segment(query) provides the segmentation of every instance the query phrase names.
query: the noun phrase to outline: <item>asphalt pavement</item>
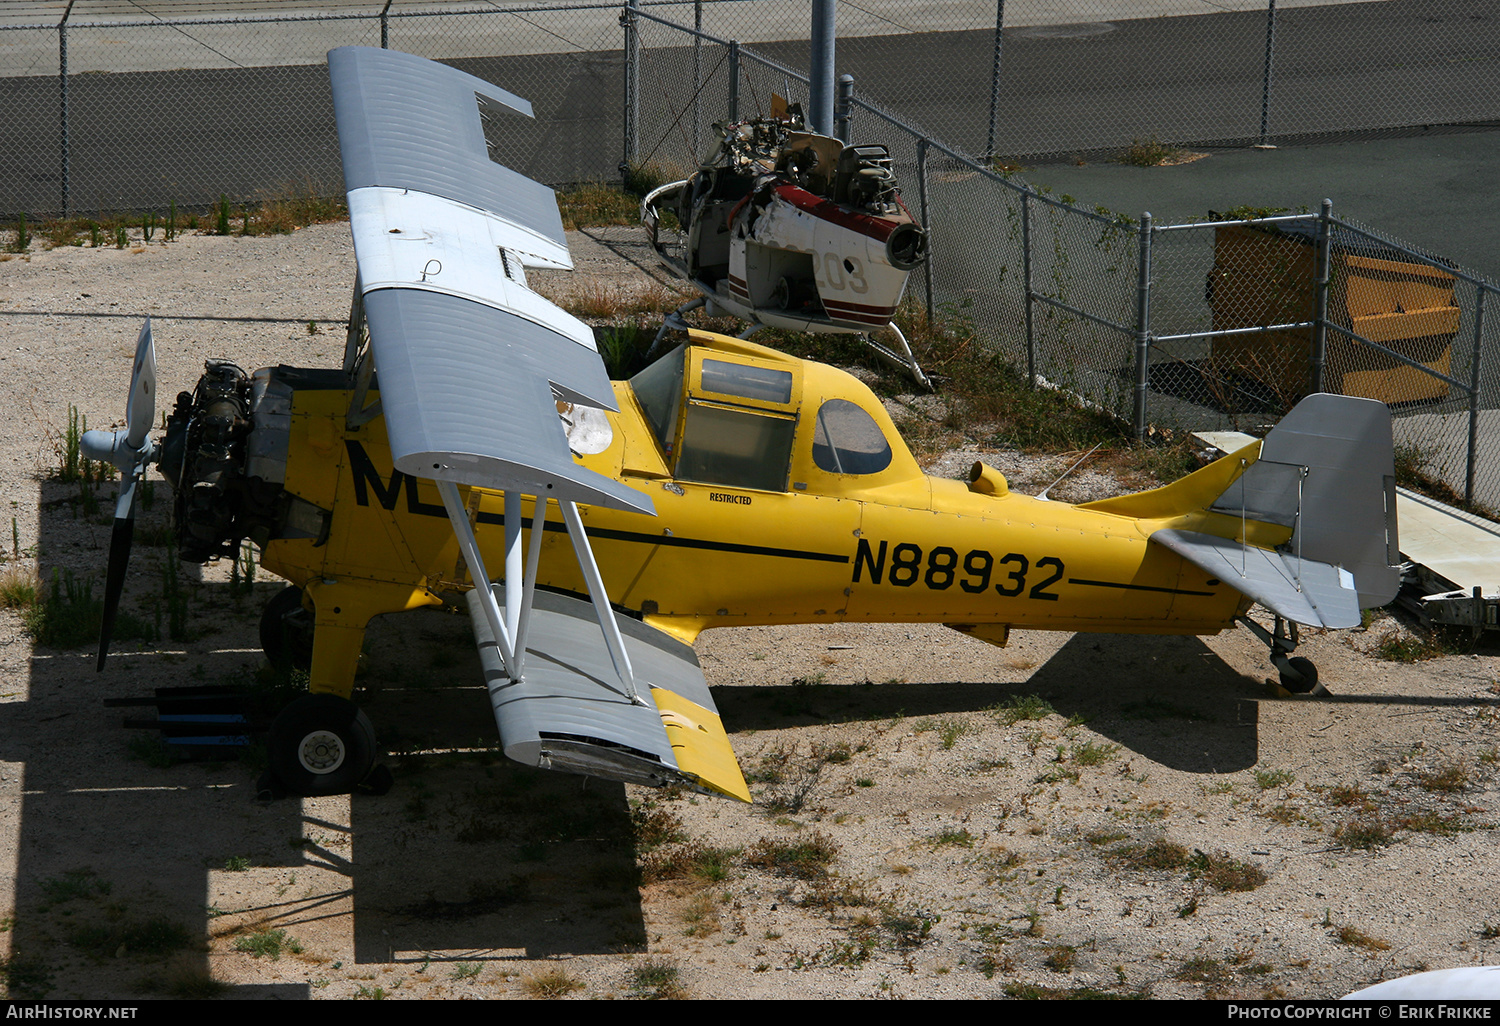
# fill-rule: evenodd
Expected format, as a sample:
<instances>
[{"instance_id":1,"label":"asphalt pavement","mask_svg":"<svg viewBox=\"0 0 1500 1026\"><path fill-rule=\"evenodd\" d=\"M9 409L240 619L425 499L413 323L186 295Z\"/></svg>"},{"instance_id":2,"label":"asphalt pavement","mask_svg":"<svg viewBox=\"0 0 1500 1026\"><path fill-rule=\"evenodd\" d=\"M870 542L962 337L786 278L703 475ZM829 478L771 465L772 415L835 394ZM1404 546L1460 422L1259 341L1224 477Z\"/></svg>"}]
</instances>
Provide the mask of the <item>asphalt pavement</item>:
<instances>
[{"instance_id":1,"label":"asphalt pavement","mask_svg":"<svg viewBox=\"0 0 1500 1026\"><path fill-rule=\"evenodd\" d=\"M1026 178L1083 204L1172 224L1238 206L1316 210L1326 196L1338 214L1500 281L1500 259L1491 251L1493 169L1500 154L1500 124L1475 124L1500 112L1500 9L1472 0L1282 1L1267 130L1279 143L1274 149L1251 148L1261 129L1266 18L1263 0L1014 0L1007 5L998 117L989 124L992 0L904 3L869 0L860 16L841 19L838 67L855 76L857 92L967 152L982 152L992 129L995 152L1028 167ZM69 30L71 70L68 82L70 158L66 166L70 210L90 214L263 197L289 187L337 192L342 180L322 52L333 45L376 42L367 20L348 22ZM392 29L392 46L443 58L533 100L539 120L514 119L498 159L531 177L554 183L612 177L622 153L623 57L613 11L578 11L560 21L536 16L526 34L468 31L498 18L406 19ZM0 130L8 155L0 170L0 213L56 210L64 183L54 31L0 32ZM757 41L757 49L795 68L807 61L791 5L718 4L714 13L780 11L753 24L704 23L723 36ZM686 99L680 34L658 27L645 34L644 105L662 104L668 116L645 126L660 131ZM1209 156L1176 166L1140 168L1118 163L1111 156L1137 138L1180 142ZM856 136L882 141L893 131L866 113L856 120ZM121 4L78 0L78 16L119 17ZM129 8L162 14L167 5L134 0ZM39 9L43 21L61 4L10 5ZM1480 430L1494 440L1500 451L1500 421ZM781 76L760 72L762 86L781 86ZM770 97L763 87L749 94L749 107ZM281 15L295 5L266 0ZM1457 430L1435 417L1431 431Z\"/></svg>"},{"instance_id":2,"label":"asphalt pavement","mask_svg":"<svg viewBox=\"0 0 1500 1026\"><path fill-rule=\"evenodd\" d=\"M103 2L76 6L81 21L67 33L71 70L68 88L68 161L62 161L61 92L52 30L0 31L0 118L8 158L0 169L0 216L12 211L55 212L61 205L65 174L70 211L91 213L252 198L293 186L338 184L337 149L320 53L332 45L379 42L368 21L133 28L85 28L122 5ZM1265 19L1263 0L1095 0L1012 2L1007 9L995 151L1028 162L1028 154L1095 150L1154 135L1166 140L1244 139L1260 131ZM1500 109L1500 13L1472 0L1400 0L1322 5L1284 2L1278 8L1277 77L1268 127L1273 134L1471 119ZM452 60L534 101L539 123L517 126L504 160L526 174L557 184L611 176L622 155L623 58L613 9L529 15L524 35L514 15L400 19L392 27L393 47ZM936 26L993 22L988 3L893 5L883 0L858 19L844 11L838 68L855 76L856 90L969 153L987 146L994 30L936 31ZM645 107L685 104L683 35L648 25L642 80ZM797 5L709 4L708 28L744 38L787 37L796 30L786 13ZM806 65L806 42L763 42L757 48L793 67ZM764 75L741 109L766 101L782 76ZM1293 207L1338 192L1331 182L1297 195ZM857 134L876 138L889 132L867 115L856 122ZM653 124L660 137L674 120L670 113ZM652 10L690 17L686 5ZM755 11L781 13L756 24Z\"/></svg>"},{"instance_id":3,"label":"asphalt pavement","mask_svg":"<svg viewBox=\"0 0 1500 1026\"><path fill-rule=\"evenodd\" d=\"M1361 140L1280 146L1274 149L1204 148L1208 155L1191 163L1158 167L1134 167L1107 158L1082 165L1044 164L1029 168L1023 175L1031 183L1073 196L1088 207L1100 206L1135 217L1149 211L1157 225L1205 219L1209 213L1241 206L1316 211L1324 198L1332 199L1334 215L1354 221L1448 259L1492 281L1500 282L1500 254L1496 248L1495 169L1500 166L1500 128L1461 130L1430 129Z\"/></svg>"}]
</instances>

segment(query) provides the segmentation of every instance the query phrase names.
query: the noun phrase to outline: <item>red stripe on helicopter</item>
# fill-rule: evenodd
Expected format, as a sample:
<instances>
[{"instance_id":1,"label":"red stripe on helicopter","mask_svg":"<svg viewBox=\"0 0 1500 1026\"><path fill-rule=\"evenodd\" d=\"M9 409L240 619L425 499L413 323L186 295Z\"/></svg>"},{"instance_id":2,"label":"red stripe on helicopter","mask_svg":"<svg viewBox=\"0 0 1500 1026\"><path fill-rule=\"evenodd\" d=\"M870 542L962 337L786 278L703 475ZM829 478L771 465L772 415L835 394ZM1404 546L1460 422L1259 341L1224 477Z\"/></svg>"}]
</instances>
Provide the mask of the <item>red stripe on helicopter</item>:
<instances>
[{"instance_id":1,"label":"red stripe on helicopter","mask_svg":"<svg viewBox=\"0 0 1500 1026\"><path fill-rule=\"evenodd\" d=\"M729 291L740 298L748 300L749 296L746 281L731 274L726 276L729 286Z\"/></svg>"},{"instance_id":2,"label":"red stripe on helicopter","mask_svg":"<svg viewBox=\"0 0 1500 1026\"><path fill-rule=\"evenodd\" d=\"M832 322L860 325L864 327L885 328L889 322L889 318L883 318L849 315L832 313L828 319Z\"/></svg>"},{"instance_id":3,"label":"red stripe on helicopter","mask_svg":"<svg viewBox=\"0 0 1500 1026\"><path fill-rule=\"evenodd\" d=\"M878 312L865 312L849 309L841 304L825 301L824 305L826 313L831 320L846 322L868 326L885 327L890 320L892 311ZM878 311L878 308L863 308L867 310Z\"/></svg>"},{"instance_id":4,"label":"red stripe on helicopter","mask_svg":"<svg viewBox=\"0 0 1500 1026\"><path fill-rule=\"evenodd\" d=\"M889 307L848 302L839 300L823 299L824 306L830 310L836 310L853 314L877 315L889 318L896 311L894 305Z\"/></svg>"},{"instance_id":5,"label":"red stripe on helicopter","mask_svg":"<svg viewBox=\"0 0 1500 1026\"><path fill-rule=\"evenodd\" d=\"M822 198L793 185L784 184L776 186L775 193L794 206L818 218L848 229L884 243L898 225L895 221L850 211L829 200Z\"/></svg>"}]
</instances>

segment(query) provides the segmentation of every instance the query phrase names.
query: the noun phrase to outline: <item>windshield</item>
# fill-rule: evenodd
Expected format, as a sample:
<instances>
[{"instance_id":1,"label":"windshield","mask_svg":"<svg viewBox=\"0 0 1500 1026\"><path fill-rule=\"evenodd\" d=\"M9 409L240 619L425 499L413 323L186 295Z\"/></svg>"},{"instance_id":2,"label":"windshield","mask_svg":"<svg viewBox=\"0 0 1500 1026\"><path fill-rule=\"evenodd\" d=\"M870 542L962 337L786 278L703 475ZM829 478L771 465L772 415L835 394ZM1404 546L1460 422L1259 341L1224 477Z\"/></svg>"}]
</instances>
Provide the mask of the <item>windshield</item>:
<instances>
[{"instance_id":1,"label":"windshield","mask_svg":"<svg viewBox=\"0 0 1500 1026\"><path fill-rule=\"evenodd\" d=\"M682 392L685 345L680 345L629 379L630 383L664 451L668 453L672 451L676 425L676 415Z\"/></svg>"}]
</instances>

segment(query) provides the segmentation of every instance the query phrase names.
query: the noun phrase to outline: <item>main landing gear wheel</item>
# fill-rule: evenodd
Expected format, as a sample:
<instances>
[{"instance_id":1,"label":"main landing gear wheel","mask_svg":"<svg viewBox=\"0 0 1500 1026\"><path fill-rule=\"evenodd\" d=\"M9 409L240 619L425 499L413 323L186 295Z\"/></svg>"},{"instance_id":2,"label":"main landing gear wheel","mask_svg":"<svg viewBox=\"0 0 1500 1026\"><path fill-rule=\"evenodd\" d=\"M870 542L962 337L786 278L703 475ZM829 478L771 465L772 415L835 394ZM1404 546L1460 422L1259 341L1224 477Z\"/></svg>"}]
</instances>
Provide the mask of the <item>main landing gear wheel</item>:
<instances>
[{"instance_id":1,"label":"main landing gear wheel","mask_svg":"<svg viewBox=\"0 0 1500 1026\"><path fill-rule=\"evenodd\" d=\"M260 638L263 651L273 667L285 675L294 669L306 672L311 667L314 629L313 616L302 605L302 589L290 585L270 599L264 608L260 624Z\"/></svg>"},{"instance_id":2,"label":"main landing gear wheel","mask_svg":"<svg viewBox=\"0 0 1500 1026\"><path fill-rule=\"evenodd\" d=\"M371 775L376 755L374 731L367 717L349 700L326 694L307 694L296 699L277 716L269 735L269 758L271 771L288 793L306 796L317 796L350 793Z\"/></svg>"}]
</instances>

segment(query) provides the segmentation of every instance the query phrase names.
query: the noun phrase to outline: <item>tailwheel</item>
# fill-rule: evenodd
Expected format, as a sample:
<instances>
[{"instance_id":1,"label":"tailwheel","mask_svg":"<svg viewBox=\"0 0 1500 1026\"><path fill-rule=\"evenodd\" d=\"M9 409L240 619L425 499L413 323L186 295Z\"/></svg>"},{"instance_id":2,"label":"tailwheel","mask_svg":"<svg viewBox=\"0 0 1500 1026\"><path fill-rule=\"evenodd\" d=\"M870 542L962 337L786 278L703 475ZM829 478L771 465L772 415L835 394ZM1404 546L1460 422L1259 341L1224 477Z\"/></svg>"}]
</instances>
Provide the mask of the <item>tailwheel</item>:
<instances>
[{"instance_id":1,"label":"tailwheel","mask_svg":"<svg viewBox=\"0 0 1500 1026\"><path fill-rule=\"evenodd\" d=\"M1238 622L1245 626L1270 648L1269 658L1278 671L1281 688L1293 694L1311 694L1326 695L1327 691L1319 685L1317 668L1310 659L1289 655L1297 648L1300 639L1297 623L1276 616L1273 631L1267 631L1264 627L1245 616L1235 618Z\"/></svg>"},{"instance_id":2,"label":"tailwheel","mask_svg":"<svg viewBox=\"0 0 1500 1026\"><path fill-rule=\"evenodd\" d=\"M1281 686L1293 694L1305 694L1313 691L1318 685L1318 672L1315 664L1303 657L1288 657L1283 654L1272 653L1272 662L1278 669Z\"/></svg>"},{"instance_id":3,"label":"tailwheel","mask_svg":"<svg viewBox=\"0 0 1500 1026\"><path fill-rule=\"evenodd\" d=\"M290 585L270 599L264 608L260 624L260 640L264 654L274 668L284 674L294 670L306 671L311 667L314 629L313 615L304 608L302 600L302 589Z\"/></svg>"},{"instance_id":4,"label":"tailwheel","mask_svg":"<svg viewBox=\"0 0 1500 1026\"><path fill-rule=\"evenodd\" d=\"M272 774L288 793L305 796L318 796L350 793L372 776L376 755L374 730L367 717L351 701L328 694L307 694L296 699L277 716L269 736L269 760Z\"/></svg>"}]
</instances>

